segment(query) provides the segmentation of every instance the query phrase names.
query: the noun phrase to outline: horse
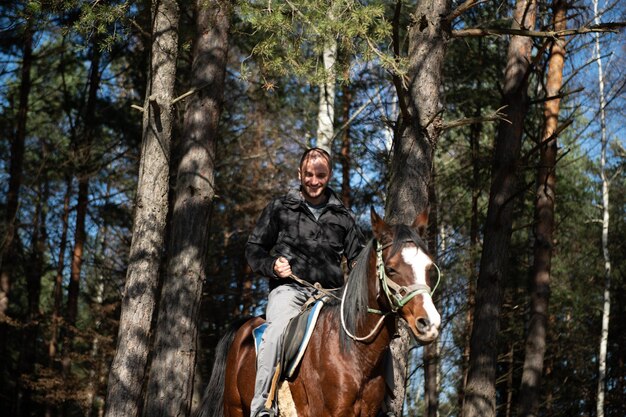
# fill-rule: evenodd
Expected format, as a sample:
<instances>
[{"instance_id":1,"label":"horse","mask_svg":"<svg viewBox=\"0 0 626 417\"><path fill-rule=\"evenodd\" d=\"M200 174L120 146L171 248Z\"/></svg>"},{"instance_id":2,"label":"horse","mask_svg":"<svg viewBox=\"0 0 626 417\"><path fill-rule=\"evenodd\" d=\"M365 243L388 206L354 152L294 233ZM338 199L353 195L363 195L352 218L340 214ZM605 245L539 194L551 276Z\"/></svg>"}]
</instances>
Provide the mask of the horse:
<instances>
[{"instance_id":1,"label":"horse","mask_svg":"<svg viewBox=\"0 0 626 417\"><path fill-rule=\"evenodd\" d=\"M385 356L397 325L397 317L405 321L417 343L427 344L435 340L438 335L441 318L433 303L429 269L436 266L429 255L422 237L427 220L426 212L418 215L412 225L388 225L372 208L371 213L373 237L362 250L341 291L341 300L322 308L313 334L296 373L288 382L295 409L299 417L324 417L375 416L382 404L385 392L384 367ZM256 358L252 330L264 322L262 318L257 317L235 323L218 344L211 378L194 416L201 417L248 417L255 384Z\"/></svg>"}]
</instances>

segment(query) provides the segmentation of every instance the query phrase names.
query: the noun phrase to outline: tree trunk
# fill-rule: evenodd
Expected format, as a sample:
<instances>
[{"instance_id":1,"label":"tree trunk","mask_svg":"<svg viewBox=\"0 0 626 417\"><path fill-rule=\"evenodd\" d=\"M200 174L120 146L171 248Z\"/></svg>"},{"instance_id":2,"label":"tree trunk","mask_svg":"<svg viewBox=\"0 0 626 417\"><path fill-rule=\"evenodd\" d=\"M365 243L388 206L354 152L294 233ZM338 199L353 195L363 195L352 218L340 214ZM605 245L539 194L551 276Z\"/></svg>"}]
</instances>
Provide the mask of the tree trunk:
<instances>
[{"instance_id":1,"label":"tree trunk","mask_svg":"<svg viewBox=\"0 0 626 417\"><path fill-rule=\"evenodd\" d=\"M39 185L40 190L32 223L33 224L30 255L27 263L24 267L26 277L28 308L27 321L21 329L22 344L23 348L19 353L19 377L16 385L15 408L13 415L18 416L31 416L33 407L32 400L32 389L22 381L29 378L36 381L35 369L36 369L39 333L40 309L41 280L44 272L44 261L47 236L46 224L48 192L48 187L46 183L43 188Z\"/></svg>"},{"instance_id":2,"label":"tree trunk","mask_svg":"<svg viewBox=\"0 0 626 417\"><path fill-rule=\"evenodd\" d=\"M598 360L598 381L596 401L596 411L597 417L604 417L604 402L606 383L606 366L610 311L611 305L610 294L611 296L611 264L608 245L609 219L609 180L607 176L606 163L606 151L608 143L605 110L606 102L604 92L604 82L602 62L600 47L599 34L595 34L595 57L598 67L599 98L601 133L601 145L600 168L602 184L602 209L603 213L602 224L602 247L604 262L604 285L602 315L602 324ZM593 0L594 10L594 23L600 24L600 15L598 9L598 0Z\"/></svg>"},{"instance_id":3,"label":"tree trunk","mask_svg":"<svg viewBox=\"0 0 626 417\"><path fill-rule=\"evenodd\" d=\"M95 276L94 295L91 306L95 313L94 318L93 336L91 338L91 350L90 354L91 366L89 370L89 379L86 392L88 399L87 403L91 406L91 416L98 417L102 417L104 410L104 398L102 398L100 390L106 381L108 361L106 357L106 353L102 346L107 344L102 336L103 332L104 311L105 289L106 278L102 271L111 270L110 266L106 265L106 260L103 262L107 255L109 238L109 225L105 223L99 229L95 238L94 259L94 263L96 266ZM107 182L103 204L107 206L110 202L111 188L111 184Z\"/></svg>"},{"instance_id":4,"label":"tree trunk","mask_svg":"<svg viewBox=\"0 0 626 417\"><path fill-rule=\"evenodd\" d=\"M512 218L513 202L516 192L516 175L520 151L524 120L528 109L527 88L532 40L519 36L512 36L509 46L505 73L503 97L507 121L502 121L498 127L492 171L492 179L481 260L476 293L475 318L471 337L468 376L462 413L463 417L495 417L496 409L496 391L495 386L497 351L497 337L499 329L499 317L502 301L502 290L501 281L506 271L512 228ZM513 28L533 29L535 20L535 5L533 0L517 0Z\"/></svg>"},{"instance_id":5,"label":"tree trunk","mask_svg":"<svg viewBox=\"0 0 626 417\"><path fill-rule=\"evenodd\" d=\"M324 46L322 57L324 68L324 78L320 85L319 107L318 109L317 146L325 150L332 155L332 142L334 134L335 93L336 75L337 43L335 39L330 39ZM331 3L328 13L328 17L331 21L335 19Z\"/></svg>"},{"instance_id":6,"label":"tree trunk","mask_svg":"<svg viewBox=\"0 0 626 417\"><path fill-rule=\"evenodd\" d=\"M75 326L77 319L80 277L82 269L84 246L86 242L86 236L85 225L88 208L89 190L89 173L92 169L90 161L91 147L94 139L95 125L95 118L97 95L100 85L101 74L99 69L101 56L100 48L97 36L92 40L89 87L82 123L82 134L75 146L74 159L77 166L78 187L75 239L71 264L71 276L68 290L67 313L67 321L70 326Z\"/></svg>"},{"instance_id":7,"label":"tree trunk","mask_svg":"<svg viewBox=\"0 0 626 417\"><path fill-rule=\"evenodd\" d=\"M79 182L77 204L75 234L75 240L72 253L71 268L70 267L71 275L68 288L67 305L67 312L66 323L70 326L75 326L78 312L79 290L80 277L82 268L84 246L86 238L85 225L89 196L88 191L89 181L87 177L80 177Z\"/></svg>"},{"instance_id":8,"label":"tree trunk","mask_svg":"<svg viewBox=\"0 0 626 417\"><path fill-rule=\"evenodd\" d=\"M439 138L442 121L440 111L442 107L440 89L441 85L446 43L450 30L445 20L451 4L448 0L436 0L431 2L419 2L414 12L415 20L409 31L409 68L408 91L403 90L396 82L400 104L402 122L395 134L390 170L390 176L386 206L386 220L391 223L411 224L418 214L428 206L429 186L432 173L432 164L434 149ZM401 415L405 395L406 361L410 338L406 326L400 326L400 337L392 340L391 349L394 360L394 388L393 397L387 398L386 408L397 415Z\"/></svg>"},{"instance_id":9,"label":"tree trunk","mask_svg":"<svg viewBox=\"0 0 626 417\"><path fill-rule=\"evenodd\" d=\"M343 115L343 119L345 126L342 135L340 163L342 172L341 189L342 203L350 209L352 201L350 179L351 155L351 148L350 125L346 123L350 120L350 111L353 98L352 88L347 84L342 87L343 91L342 111Z\"/></svg>"},{"instance_id":10,"label":"tree trunk","mask_svg":"<svg viewBox=\"0 0 626 417\"><path fill-rule=\"evenodd\" d=\"M11 143L10 147L11 157L9 171L9 184L6 203L5 228L5 234L2 238L2 245L0 249L0 321L5 316L8 308L13 268L13 264L16 260L15 239L17 239L17 219L19 203L19 196L23 172L24 146L26 135L26 125L29 108L29 95L31 88L31 70L33 58L32 54L33 32L34 17L28 15L23 36L23 48L18 111L16 123L16 134ZM2 336L2 344L6 339Z\"/></svg>"},{"instance_id":11,"label":"tree trunk","mask_svg":"<svg viewBox=\"0 0 626 417\"><path fill-rule=\"evenodd\" d=\"M474 318L475 297L477 276L476 261L480 252L479 225L479 211L478 204L481 193L480 160L480 141L482 130L482 123L475 123L470 126L470 146L472 169L472 187L470 226L470 233L469 237L470 245L469 258L467 264L467 303L465 317L466 322L463 337L463 351L461 367L461 373L462 377L458 391L458 403L459 409L462 409L464 398L464 392L467 381L467 376L470 353L470 337L472 330ZM478 105L474 113L474 117L481 118L481 106Z\"/></svg>"},{"instance_id":12,"label":"tree trunk","mask_svg":"<svg viewBox=\"0 0 626 417\"><path fill-rule=\"evenodd\" d=\"M556 193L555 189L556 177L558 113L560 109L560 98L555 98L545 102L544 113L545 121L540 150L540 159L537 171L537 187L535 207L535 236L533 265L530 286L530 315L525 348L525 356L519 398L519 417L533 417L538 415L541 378L543 372L548 320L548 307L549 303L551 264L553 249L554 217ZM553 42L550 54L546 86L546 97L557 97L562 86L565 51L565 40L557 37ZM554 31L558 31L566 29L566 5L564 0L556 0L553 12Z\"/></svg>"},{"instance_id":13,"label":"tree trunk","mask_svg":"<svg viewBox=\"0 0 626 417\"><path fill-rule=\"evenodd\" d=\"M168 207L170 145L172 136L173 120L172 102L174 94L178 48L178 33L179 9L177 0L165 0L152 2L153 23L150 67L143 110L143 134L133 231L126 282L123 296L116 352L109 374L106 417L137 417L141 414L142 392L148 361L152 317L156 305Z\"/></svg>"},{"instance_id":14,"label":"tree trunk","mask_svg":"<svg viewBox=\"0 0 626 417\"><path fill-rule=\"evenodd\" d=\"M428 206L428 188L430 183L434 148L438 141L442 124L441 110L442 106L440 91L446 40L448 36L448 25L444 22L450 6L447 0L439 0L431 2L419 2L414 13L415 22L409 29L409 91L398 91L399 100L407 102L400 108L406 108L406 113L402 114L401 125L396 134L390 168L390 179L386 211L387 221L393 223L405 223L410 224L421 211Z\"/></svg>"},{"instance_id":15,"label":"tree trunk","mask_svg":"<svg viewBox=\"0 0 626 417\"><path fill-rule=\"evenodd\" d=\"M61 324L62 317L63 281L63 272L65 265L65 253L67 242L68 222L70 210L70 201L72 185L72 180L68 177L66 180L66 192L64 198L61 237L59 245L59 257L57 261L57 268L54 282L53 293L53 302L52 320L50 330L50 340L48 343L48 352L49 366L53 367L53 363L56 358L58 347L59 328Z\"/></svg>"},{"instance_id":16,"label":"tree trunk","mask_svg":"<svg viewBox=\"0 0 626 417\"><path fill-rule=\"evenodd\" d=\"M509 351L507 355L506 388L506 395L505 410L504 417L511 417L513 406L512 408L513 394L513 382L514 366L515 346L515 342L511 343Z\"/></svg>"},{"instance_id":17,"label":"tree trunk","mask_svg":"<svg viewBox=\"0 0 626 417\"><path fill-rule=\"evenodd\" d=\"M81 273L86 239L86 222L89 198L89 173L91 169L91 147L94 139L97 93L100 86L101 73L99 68L101 56L100 48L97 36L92 40L89 84L89 88L82 120L82 132L75 145L74 162L77 166L78 189L74 243L70 271L70 280L68 288L66 316L66 332L63 339L64 351L63 365L64 375L67 376L71 367L72 342L74 337L74 330L77 323Z\"/></svg>"},{"instance_id":18,"label":"tree trunk","mask_svg":"<svg viewBox=\"0 0 626 417\"><path fill-rule=\"evenodd\" d=\"M440 352L438 339L424 347L423 355L424 361L424 398L425 408L423 417L437 417L439 405L439 372ZM430 207L428 229L428 245L431 250L431 255L436 263L439 263L439 250L445 250L439 247L443 245L445 237L443 233L439 233L439 218L438 214L439 208L436 189L435 172L435 167L433 167L433 177L429 189L429 197ZM441 291L435 296L436 308L440 308ZM438 237L440 237L441 245L438 244ZM443 289L439 287L439 292Z\"/></svg>"},{"instance_id":19,"label":"tree trunk","mask_svg":"<svg viewBox=\"0 0 626 417\"><path fill-rule=\"evenodd\" d=\"M210 213L215 191L214 175L218 126L223 98L228 46L231 5L229 1L219 0L209 2L198 0L196 4L196 30L197 36L193 53L192 82L197 91L190 99L185 112L182 142L182 158L178 169L175 200L173 210L167 274L164 279L157 324L154 357L150 371L145 410L145 416L187 416L190 411L197 351L198 317L203 283L206 278L206 258L208 253Z\"/></svg>"}]
</instances>

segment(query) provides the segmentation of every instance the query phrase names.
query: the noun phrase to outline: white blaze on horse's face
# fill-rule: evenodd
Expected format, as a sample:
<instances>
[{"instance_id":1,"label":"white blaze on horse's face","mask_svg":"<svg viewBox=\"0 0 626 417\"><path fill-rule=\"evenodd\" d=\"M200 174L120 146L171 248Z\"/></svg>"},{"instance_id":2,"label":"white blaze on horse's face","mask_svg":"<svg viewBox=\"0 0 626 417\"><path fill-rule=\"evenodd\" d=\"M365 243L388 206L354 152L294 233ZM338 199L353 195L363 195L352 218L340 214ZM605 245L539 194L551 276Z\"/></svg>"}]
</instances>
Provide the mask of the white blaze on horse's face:
<instances>
[{"instance_id":1,"label":"white blaze on horse's face","mask_svg":"<svg viewBox=\"0 0 626 417\"><path fill-rule=\"evenodd\" d=\"M413 246L402 248L402 256L404 261L411 266L415 280L415 284L428 285L426 277L427 270L433 263L429 256L420 248ZM434 340L438 335L438 330L441 324L441 317L434 304L431 295L427 293L422 293L423 307L426 313L428 322L422 322L419 331L420 335L416 334L419 339L428 340Z\"/></svg>"}]
</instances>

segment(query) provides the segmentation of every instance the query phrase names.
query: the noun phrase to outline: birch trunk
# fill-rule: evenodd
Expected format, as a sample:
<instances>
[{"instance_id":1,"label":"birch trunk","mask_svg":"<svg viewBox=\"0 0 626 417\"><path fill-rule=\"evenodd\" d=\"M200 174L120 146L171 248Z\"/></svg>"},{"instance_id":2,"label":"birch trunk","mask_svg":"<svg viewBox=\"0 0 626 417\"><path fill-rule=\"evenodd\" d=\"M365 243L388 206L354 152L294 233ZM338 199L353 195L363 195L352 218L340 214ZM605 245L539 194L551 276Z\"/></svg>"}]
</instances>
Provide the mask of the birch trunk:
<instances>
[{"instance_id":1,"label":"birch trunk","mask_svg":"<svg viewBox=\"0 0 626 417\"><path fill-rule=\"evenodd\" d=\"M332 141L334 134L335 91L336 73L337 45L334 40L326 44L323 52L324 80L320 86L320 91L318 115L317 142L317 147L322 148L332 155Z\"/></svg>"},{"instance_id":2,"label":"birch trunk","mask_svg":"<svg viewBox=\"0 0 626 417\"><path fill-rule=\"evenodd\" d=\"M544 108L544 127L540 149L540 159L537 171L534 223L535 240L532 273L530 279L530 315L526 339L524 363L519 398L519 417L534 417L538 415L540 398L540 389L544 365L544 357L546 349L548 321L548 311L550 291L551 265L553 250L556 193L557 133L560 102L558 95L563 84L563 70L566 51L564 38L556 38L551 46L546 84L546 97L556 97L546 102ZM562 0L556 0L553 6L553 23L555 32L566 29L566 3Z\"/></svg>"},{"instance_id":3,"label":"birch trunk","mask_svg":"<svg viewBox=\"0 0 626 417\"><path fill-rule=\"evenodd\" d=\"M502 299L502 286L501 281L505 275L512 230L512 219L513 203L517 191L516 178L524 122L528 107L527 92L527 81L531 56L532 39L512 35L509 46L505 73L503 97L507 121L502 121L498 126L492 172L492 178L484 241L477 284L474 322L470 342L470 356L466 389L462 413L463 417L496 417L496 391L495 387L497 350L497 339ZM536 6L533 0L517 0L513 28L531 29L534 27Z\"/></svg>"},{"instance_id":4,"label":"birch trunk","mask_svg":"<svg viewBox=\"0 0 626 417\"><path fill-rule=\"evenodd\" d=\"M221 0L208 1L198 0L196 4L196 39L193 51L192 82L196 92L189 100L185 113L181 148L181 160L178 170L172 220L167 273L164 278L156 331L154 358L150 371L145 410L145 416L189 416L193 392L198 339L198 318L203 284L206 279L206 260L208 252L211 207L215 192L215 169L218 126L223 98L228 49L231 5L229 1Z\"/></svg>"},{"instance_id":5,"label":"birch trunk","mask_svg":"<svg viewBox=\"0 0 626 417\"><path fill-rule=\"evenodd\" d=\"M350 111L353 98L353 93L351 87L348 85L343 85L343 91L342 110L343 116L342 118L345 126L341 136L342 140L341 141L340 162L342 174L341 187L341 195L343 204L347 207L350 208L352 204L352 191L350 182L351 154L351 131L350 124L346 124L350 119Z\"/></svg>"},{"instance_id":6,"label":"birch trunk","mask_svg":"<svg viewBox=\"0 0 626 417\"><path fill-rule=\"evenodd\" d=\"M174 93L178 47L178 32L179 10L177 0L164 0L152 2L153 26L150 65L143 115L143 133L133 232L128 269L123 297L116 352L109 376L105 416L110 417L139 417L141 410L141 395L148 362L149 344L152 318L157 299L157 292L168 208L168 192L170 148L173 121L172 102Z\"/></svg>"},{"instance_id":7,"label":"birch trunk","mask_svg":"<svg viewBox=\"0 0 626 417\"><path fill-rule=\"evenodd\" d=\"M597 417L604 417L604 402L606 382L606 363L609 327L609 322L611 302L610 298L611 292L611 265L608 244L609 218L609 190L610 186L606 171L606 152L608 141L606 130L606 119L605 110L606 102L604 92L604 80L599 38L599 34L595 33L595 57L598 67L599 96L601 133L601 147L600 166L602 185L602 246L604 262L604 284L601 333L598 360L598 379L596 409ZM600 24L600 16L598 10L598 0L593 0L594 10L594 20L596 24Z\"/></svg>"}]
</instances>

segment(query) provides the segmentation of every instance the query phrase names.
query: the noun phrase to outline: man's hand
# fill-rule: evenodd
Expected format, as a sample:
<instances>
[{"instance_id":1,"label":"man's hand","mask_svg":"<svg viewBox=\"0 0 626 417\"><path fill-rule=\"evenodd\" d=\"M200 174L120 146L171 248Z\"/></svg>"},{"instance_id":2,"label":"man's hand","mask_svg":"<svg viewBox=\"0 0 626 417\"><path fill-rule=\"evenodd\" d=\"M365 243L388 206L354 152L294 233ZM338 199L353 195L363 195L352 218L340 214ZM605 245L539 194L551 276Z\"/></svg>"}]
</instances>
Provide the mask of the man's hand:
<instances>
[{"instance_id":1,"label":"man's hand","mask_svg":"<svg viewBox=\"0 0 626 417\"><path fill-rule=\"evenodd\" d=\"M275 261L273 269L276 275L280 278L288 278L292 273L292 271L289 262L286 258L281 256Z\"/></svg>"}]
</instances>

